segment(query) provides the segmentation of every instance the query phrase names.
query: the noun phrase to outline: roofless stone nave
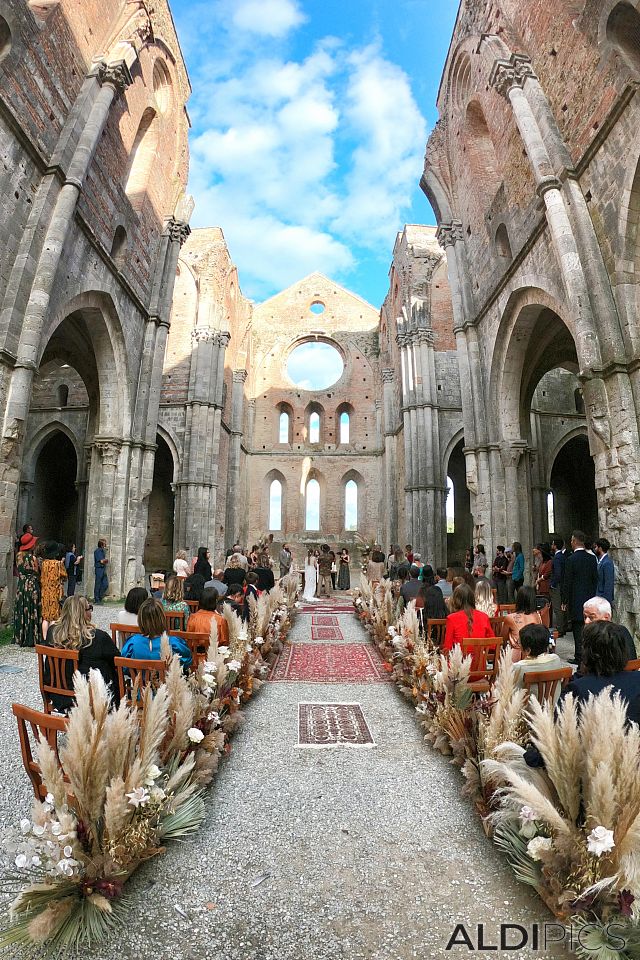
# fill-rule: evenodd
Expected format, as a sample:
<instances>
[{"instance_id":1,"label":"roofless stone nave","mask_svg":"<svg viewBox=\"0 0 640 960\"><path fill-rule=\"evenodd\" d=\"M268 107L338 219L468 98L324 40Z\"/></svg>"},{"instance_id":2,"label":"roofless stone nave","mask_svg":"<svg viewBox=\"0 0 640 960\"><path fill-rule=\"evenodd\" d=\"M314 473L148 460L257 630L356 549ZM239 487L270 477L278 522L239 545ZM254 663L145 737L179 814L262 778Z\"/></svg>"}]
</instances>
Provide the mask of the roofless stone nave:
<instances>
[{"instance_id":1,"label":"roofless stone nave","mask_svg":"<svg viewBox=\"0 0 640 960\"><path fill-rule=\"evenodd\" d=\"M440 119L429 140L422 185L436 212L439 227L407 226L395 240L388 295L379 311L328 278L313 273L260 306L245 300L220 228L190 231L186 185L189 82L167 2L0 0L0 126L2 229L0 272L0 408L2 427L0 542L4 597L9 593L14 532L28 517L42 536L75 537L88 549L100 535L110 540L111 592L121 595L150 566L169 563L175 548L208 544L217 556L228 543L274 526L274 537L297 545L322 539L412 542L437 562L457 558L474 536L491 547L518 537L526 547L551 535L548 494L553 491L554 526L562 535L578 525L615 543L619 606L633 627L640 600L638 239L640 13L633 2L568 0L462 2L438 97ZM295 345L313 340L334 343L344 364L339 381L318 392L296 387L287 374L287 357ZM447 476L455 494L455 530L446 534ZM308 529L309 483L319 501L319 530Z\"/></svg>"}]
</instances>

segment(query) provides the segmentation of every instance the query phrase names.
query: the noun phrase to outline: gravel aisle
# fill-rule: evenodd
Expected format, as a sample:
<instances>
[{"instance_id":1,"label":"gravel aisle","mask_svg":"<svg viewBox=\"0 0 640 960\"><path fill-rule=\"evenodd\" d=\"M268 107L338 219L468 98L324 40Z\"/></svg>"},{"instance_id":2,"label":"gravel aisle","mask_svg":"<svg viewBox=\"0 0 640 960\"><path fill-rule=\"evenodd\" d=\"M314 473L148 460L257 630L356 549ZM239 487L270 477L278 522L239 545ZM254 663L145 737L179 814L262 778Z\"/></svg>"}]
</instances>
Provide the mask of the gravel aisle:
<instances>
[{"instance_id":1,"label":"gravel aisle","mask_svg":"<svg viewBox=\"0 0 640 960\"><path fill-rule=\"evenodd\" d=\"M390 683L332 684L268 683L246 710L246 722L233 741L233 749L208 794L209 822L192 842L172 846L166 854L140 870L127 887L134 904L123 940L86 956L102 960L174 958L197 960L358 960L385 960L470 955L466 946L444 951L456 923L465 922L475 939L477 923L485 923L488 942L494 943L499 921L530 925L551 919L535 896L517 883L480 826L469 804L460 797L461 774L424 744L412 707ZM39 698L33 653L6 646L0 650L0 662L26 667L21 674L0 674L2 720L0 750L4 788L0 797L0 819L4 824L20 818L31 793L21 765L10 704L14 698L37 706ZM377 745L371 749L302 749L297 746L297 704L302 701L359 701ZM352 614L338 616L345 641L364 642L367 636ZM311 617L300 615L291 634L293 641L309 641ZM528 949L491 955L523 958L537 955ZM108 622L111 611L106 607L95 617ZM545 957L565 956L548 950Z\"/></svg>"}]
</instances>

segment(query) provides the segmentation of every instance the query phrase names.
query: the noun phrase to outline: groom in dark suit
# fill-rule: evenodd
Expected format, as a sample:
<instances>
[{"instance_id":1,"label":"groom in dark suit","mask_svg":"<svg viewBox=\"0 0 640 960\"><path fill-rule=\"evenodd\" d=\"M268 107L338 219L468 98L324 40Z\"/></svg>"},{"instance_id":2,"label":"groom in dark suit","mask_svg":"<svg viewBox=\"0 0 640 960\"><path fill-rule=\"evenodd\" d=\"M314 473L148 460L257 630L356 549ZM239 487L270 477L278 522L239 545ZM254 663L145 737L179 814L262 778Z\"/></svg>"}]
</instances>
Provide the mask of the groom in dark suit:
<instances>
[{"instance_id":1,"label":"groom in dark suit","mask_svg":"<svg viewBox=\"0 0 640 960\"><path fill-rule=\"evenodd\" d=\"M595 595L598 582L598 564L595 555L586 551L585 546L585 533L575 530L571 538L571 545L573 552L566 560L562 590L562 609L566 611L568 619L572 621L572 629L575 646L575 654L572 662L579 664L581 660L582 644L582 634L584 627L584 604Z\"/></svg>"}]
</instances>

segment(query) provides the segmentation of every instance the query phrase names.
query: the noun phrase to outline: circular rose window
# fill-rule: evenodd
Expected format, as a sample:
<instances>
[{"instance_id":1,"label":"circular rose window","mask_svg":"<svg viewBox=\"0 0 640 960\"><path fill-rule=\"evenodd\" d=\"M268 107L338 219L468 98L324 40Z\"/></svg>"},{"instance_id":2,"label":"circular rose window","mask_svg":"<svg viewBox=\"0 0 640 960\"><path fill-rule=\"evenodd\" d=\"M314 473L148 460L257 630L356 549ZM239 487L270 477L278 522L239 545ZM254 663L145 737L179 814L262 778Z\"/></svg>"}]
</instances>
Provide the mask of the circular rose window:
<instances>
[{"instance_id":1,"label":"circular rose window","mask_svg":"<svg viewBox=\"0 0 640 960\"><path fill-rule=\"evenodd\" d=\"M288 358L286 368L288 376L295 385L304 390L316 391L326 389L338 381L342 375L344 368L344 364L341 354L335 347L324 341L309 341L299 345L292 350Z\"/></svg>"}]
</instances>

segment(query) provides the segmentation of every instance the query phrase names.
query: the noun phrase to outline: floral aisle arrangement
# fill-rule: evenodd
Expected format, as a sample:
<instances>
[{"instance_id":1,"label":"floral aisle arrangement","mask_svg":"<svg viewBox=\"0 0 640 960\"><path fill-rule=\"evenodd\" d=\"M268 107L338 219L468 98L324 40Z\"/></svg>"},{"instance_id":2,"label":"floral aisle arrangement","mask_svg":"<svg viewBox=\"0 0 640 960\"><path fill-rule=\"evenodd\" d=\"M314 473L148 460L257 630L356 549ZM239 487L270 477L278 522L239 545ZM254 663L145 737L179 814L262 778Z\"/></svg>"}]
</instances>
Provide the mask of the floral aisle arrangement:
<instances>
[{"instance_id":1,"label":"floral aisle arrangement","mask_svg":"<svg viewBox=\"0 0 640 960\"><path fill-rule=\"evenodd\" d=\"M504 853L519 880L533 886L556 917L571 927L577 955L598 960L634 960L640 956L640 733L636 725L627 726L624 702L605 691L578 709L573 697L566 697L556 714L552 705L542 706L515 685L511 649L502 652L497 677L490 696L474 696L469 684L471 661L456 646L448 658L440 654L422 634L413 603L400 615L393 603L393 585L383 580L373 592L365 580L353 599L355 608L403 694L414 701L427 741L461 768L464 778L462 793L471 800L481 816L485 830ZM533 744L540 755L537 767L525 763L525 751Z\"/></svg>"},{"instance_id":2,"label":"floral aisle arrangement","mask_svg":"<svg viewBox=\"0 0 640 960\"><path fill-rule=\"evenodd\" d=\"M149 687L133 690L134 705L123 701L115 711L101 674L92 670L87 679L75 674L76 704L70 712L64 745L58 756L44 739L37 745L37 757L47 794L44 802L35 801L30 816L23 816L18 827L6 834L2 845L14 864L2 883L10 903L0 935L0 947L19 946L23 956L55 957L93 947L123 926L129 901L125 893L126 881L142 863L164 852L167 843L194 834L205 818L204 789L212 780L223 755L230 750L230 737L241 718L240 708L260 686L269 660L286 638L295 595L276 591L272 600L263 601L249 630L231 610L225 611L229 627L229 646L218 645L217 626L213 621L207 659L186 676L164 637L161 653L168 664L164 683L155 691Z\"/></svg>"}]
</instances>

